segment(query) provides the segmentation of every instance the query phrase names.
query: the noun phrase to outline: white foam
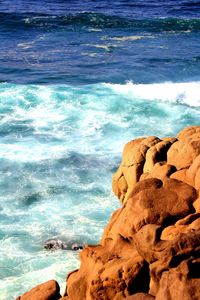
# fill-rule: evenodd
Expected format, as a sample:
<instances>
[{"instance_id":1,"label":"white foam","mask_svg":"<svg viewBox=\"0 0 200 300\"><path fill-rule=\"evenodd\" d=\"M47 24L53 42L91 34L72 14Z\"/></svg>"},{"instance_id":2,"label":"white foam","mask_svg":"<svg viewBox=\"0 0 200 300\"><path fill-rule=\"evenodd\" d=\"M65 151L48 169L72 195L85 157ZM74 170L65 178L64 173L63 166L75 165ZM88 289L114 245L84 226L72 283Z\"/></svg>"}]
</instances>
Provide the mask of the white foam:
<instances>
[{"instance_id":1,"label":"white foam","mask_svg":"<svg viewBox=\"0 0 200 300\"><path fill-rule=\"evenodd\" d=\"M109 52L110 51L114 48L118 47L118 45L112 44L106 44L108 45L102 44L88 44L85 46L89 46L94 47L98 49L102 49Z\"/></svg>"},{"instance_id":2,"label":"white foam","mask_svg":"<svg viewBox=\"0 0 200 300\"><path fill-rule=\"evenodd\" d=\"M89 28L88 31L91 32L101 32L103 30L99 28Z\"/></svg>"},{"instance_id":3,"label":"white foam","mask_svg":"<svg viewBox=\"0 0 200 300\"><path fill-rule=\"evenodd\" d=\"M200 106L200 82L173 83L171 82L152 84L135 84L131 82L124 84L113 84L109 83L90 85L82 87L76 87L64 85L54 86L30 86L3 84L0 85L0 108L3 112L0 124L3 129L8 125L12 129L8 139L3 137L0 146L0 157L8 160L27 161L38 161L46 159L57 159L67 155L71 151L86 153L100 153L108 150L117 154L125 138L122 133L125 129L132 139L133 131L128 129L133 127L132 120L129 113L134 114L134 122L137 134L144 134L139 128L146 128L147 123L154 128L159 119L159 115L155 116L153 115L147 119L145 113L143 113L143 105L139 105L140 100L149 101L156 101L169 104L159 110L166 112L169 117L167 120L169 131L173 132L175 127L171 122L175 120L178 115L181 119L184 108L178 105L170 106L174 103L196 108ZM106 129L110 127L118 131L118 138L113 138L112 143L109 143L110 136ZM18 131L18 126L24 126L24 130ZM198 118L198 109L195 114ZM115 109L119 106L121 109Z\"/></svg>"},{"instance_id":4,"label":"white foam","mask_svg":"<svg viewBox=\"0 0 200 300\"><path fill-rule=\"evenodd\" d=\"M33 256L31 260L27 260L23 259L21 263L21 273L17 276L11 276L4 278L0 280L0 288L1 292L0 299L14 299L21 294L25 292L31 288L41 283L52 279L53 278L58 281L61 288L61 294L63 294L65 289L65 281L66 273L70 272L75 268L79 267L79 263L77 253L71 252L70 251L64 252L59 251L54 253L47 253L46 251L38 253L36 258ZM41 265L38 269L38 267L41 263Z\"/></svg>"},{"instance_id":5,"label":"white foam","mask_svg":"<svg viewBox=\"0 0 200 300\"><path fill-rule=\"evenodd\" d=\"M141 39L145 36L115 36L117 37L112 37L111 40L119 41L123 41L121 42L126 41L136 41Z\"/></svg>"},{"instance_id":6,"label":"white foam","mask_svg":"<svg viewBox=\"0 0 200 300\"><path fill-rule=\"evenodd\" d=\"M175 83L169 82L153 84L135 84L132 82L128 82L125 84L105 84L105 86L109 87L115 92L137 99L136 98L153 101L154 100L174 103L185 104L192 107L200 107L200 81L197 82Z\"/></svg>"},{"instance_id":7,"label":"white foam","mask_svg":"<svg viewBox=\"0 0 200 300\"><path fill-rule=\"evenodd\" d=\"M65 146L59 145L48 145L40 143L34 142L36 143L31 145L27 143L28 144L23 144L18 143L12 144L0 144L0 157L6 159L10 160L23 161L21 162L39 161L45 159L57 159L63 157L64 154L66 154L67 150Z\"/></svg>"}]
</instances>

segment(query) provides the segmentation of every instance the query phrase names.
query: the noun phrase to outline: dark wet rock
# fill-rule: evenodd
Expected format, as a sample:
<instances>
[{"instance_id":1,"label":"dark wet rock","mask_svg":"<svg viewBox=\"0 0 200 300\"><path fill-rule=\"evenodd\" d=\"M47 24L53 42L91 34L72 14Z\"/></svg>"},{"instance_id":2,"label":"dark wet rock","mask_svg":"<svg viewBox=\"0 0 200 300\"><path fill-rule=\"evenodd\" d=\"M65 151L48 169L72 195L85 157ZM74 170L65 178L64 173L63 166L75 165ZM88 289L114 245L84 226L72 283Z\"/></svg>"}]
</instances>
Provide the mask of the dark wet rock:
<instances>
[{"instance_id":1,"label":"dark wet rock","mask_svg":"<svg viewBox=\"0 0 200 300\"><path fill-rule=\"evenodd\" d=\"M86 245L82 243L74 243L70 242L66 243L64 241L54 238L56 239L50 239L45 242L44 247L47 250L53 250L51 251L60 250L71 250L76 251L84 249L84 248Z\"/></svg>"},{"instance_id":2,"label":"dark wet rock","mask_svg":"<svg viewBox=\"0 0 200 300\"><path fill-rule=\"evenodd\" d=\"M83 244L73 244L71 247L71 249L75 251L81 250L85 247L84 246Z\"/></svg>"},{"instance_id":3,"label":"dark wet rock","mask_svg":"<svg viewBox=\"0 0 200 300\"><path fill-rule=\"evenodd\" d=\"M47 240L44 245L44 248L47 250L67 250L68 248L67 244L64 242L58 239L49 239L51 240Z\"/></svg>"}]
</instances>

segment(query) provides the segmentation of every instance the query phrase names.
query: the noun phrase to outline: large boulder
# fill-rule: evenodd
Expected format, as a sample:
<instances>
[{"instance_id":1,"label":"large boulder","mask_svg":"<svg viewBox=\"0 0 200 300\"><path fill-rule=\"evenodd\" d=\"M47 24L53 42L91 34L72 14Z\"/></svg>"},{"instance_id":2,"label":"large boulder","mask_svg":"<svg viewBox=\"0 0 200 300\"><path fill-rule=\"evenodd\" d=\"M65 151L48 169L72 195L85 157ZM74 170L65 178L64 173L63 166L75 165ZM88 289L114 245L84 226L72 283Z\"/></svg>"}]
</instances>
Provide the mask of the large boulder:
<instances>
[{"instance_id":1,"label":"large boulder","mask_svg":"<svg viewBox=\"0 0 200 300\"><path fill-rule=\"evenodd\" d=\"M194 160L200 153L200 127L198 126L194 126L185 129L177 135L178 140L172 145L167 153L167 159L168 163L174 165L177 169L178 170L190 167Z\"/></svg>"},{"instance_id":2,"label":"large boulder","mask_svg":"<svg viewBox=\"0 0 200 300\"><path fill-rule=\"evenodd\" d=\"M57 300L61 298L60 292L60 288L58 284L55 280L52 280L48 281L35 287L21 296L20 296L15 300Z\"/></svg>"},{"instance_id":3,"label":"large boulder","mask_svg":"<svg viewBox=\"0 0 200 300\"><path fill-rule=\"evenodd\" d=\"M89 246L84 249L80 255L81 263L80 269L69 275L67 279L67 286L66 295L68 295L70 300L87 299L93 299L97 300L104 299L121 299L121 298L137 292L147 292L149 288L149 270L148 265L129 242L119 235L115 242L111 239L104 239L104 245L93 246Z\"/></svg>"},{"instance_id":4,"label":"large boulder","mask_svg":"<svg viewBox=\"0 0 200 300\"><path fill-rule=\"evenodd\" d=\"M113 175L112 186L114 193L122 203L126 202L137 182L144 179L155 178L162 179L166 177L170 177L182 181L191 185L200 190L200 126L193 126L184 129L178 134L176 138L163 138L161 139L157 137L139 138L126 144L123 151L122 161L117 172Z\"/></svg>"}]
</instances>

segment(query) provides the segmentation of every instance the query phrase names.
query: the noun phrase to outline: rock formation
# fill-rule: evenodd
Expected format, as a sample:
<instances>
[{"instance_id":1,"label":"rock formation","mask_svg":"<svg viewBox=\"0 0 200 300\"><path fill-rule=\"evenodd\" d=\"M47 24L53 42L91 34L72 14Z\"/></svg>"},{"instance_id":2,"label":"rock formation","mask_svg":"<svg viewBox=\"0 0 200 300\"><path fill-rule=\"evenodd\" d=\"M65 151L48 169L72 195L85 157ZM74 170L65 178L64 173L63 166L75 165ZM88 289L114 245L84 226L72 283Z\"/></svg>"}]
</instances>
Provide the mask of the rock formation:
<instances>
[{"instance_id":1,"label":"rock formation","mask_svg":"<svg viewBox=\"0 0 200 300\"><path fill-rule=\"evenodd\" d=\"M49 300L51 299L56 300L60 299L61 296L59 292L60 292L60 288L57 282L53 280L51 280L49 281L44 283L40 285L39 285L23 295L17 298L16 300Z\"/></svg>"},{"instance_id":2,"label":"rock formation","mask_svg":"<svg viewBox=\"0 0 200 300\"><path fill-rule=\"evenodd\" d=\"M185 129L178 134L177 138L166 138L160 139L156 137L142 138L134 140L125 145L121 163L113 178L113 191L122 203L122 207L114 212L109 223L106 227L99 245L86 247L80 252L81 268L68 274L65 295L60 299L77 300L120 300L125 299L146 300L150 299L161 300L193 300L200 299L200 199L199 195L200 187L200 126L194 126ZM58 293L54 296L43 296L35 298L30 298L34 290L31 290L29 298L26 298L27 293L21 296L20 300L31 299L58 299ZM44 295L45 283L40 291Z\"/></svg>"}]
</instances>

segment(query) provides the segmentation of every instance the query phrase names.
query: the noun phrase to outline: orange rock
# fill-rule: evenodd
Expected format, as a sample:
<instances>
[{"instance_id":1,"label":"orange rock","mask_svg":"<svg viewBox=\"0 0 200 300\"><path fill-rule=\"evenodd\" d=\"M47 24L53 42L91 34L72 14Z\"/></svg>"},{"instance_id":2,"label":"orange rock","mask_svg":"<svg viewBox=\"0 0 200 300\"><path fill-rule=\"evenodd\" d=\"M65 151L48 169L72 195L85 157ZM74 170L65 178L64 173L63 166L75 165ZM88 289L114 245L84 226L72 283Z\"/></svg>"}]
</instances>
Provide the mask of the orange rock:
<instances>
[{"instance_id":1,"label":"orange rock","mask_svg":"<svg viewBox=\"0 0 200 300\"><path fill-rule=\"evenodd\" d=\"M138 252L149 264L153 262L158 259L156 251L158 247L159 246L164 249L165 243L160 244L160 238L161 226L153 224L149 224L144 226L135 234L133 238L135 243L136 248Z\"/></svg>"},{"instance_id":2,"label":"orange rock","mask_svg":"<svg viewBox=\"0 0 200 300\"><path fill-rule=\"evenodd\" d=\"M186 184L176 180L168 179L163 180L163 184L162 187L156 186L159 181L158 179L148 179L138 183L135 188L138 192L134 194L134 196L128 200L125 206L126 208L126 212L122 213L123 217L127 216L128 214L134 216L134 218L129 217L129 226L135 233L143 226L147 224L152 224L161 225L166 224L181 217L185 216L193 210L191 203L197 198L197 194L195 189L190 186ZM152 185L148 188L143 189L143 185L148 185L148 180L150 180L151 184ZM154 185L152 184L154 180ZM141 186L141 189L138 188Z\"/></svg>"},{"instance_id":3,"label":"orange rock","mask_svg":"<svg viewBox=\"0 0 200 300\"><path fill-rule=\"evenodd\" d=\"M182 169L175 172L171 174L170 178L179 180L180 181L184 182L193 186L192 182L189 179L187 175L188 168L184 168L186 169Z\"/></svg>"},{"instance_id":4,"label":"orange rock","mask_svg":"<svg viewBox=\"0 0 200 300\"><path fill-rule=\"evenodd\" d=\"M160 286L158 292L156 296L156 300L164 300L162 299L169 300L176 299L187 300L200 299L200 259L191 259L182 262L177 268L173 268L166 272L163 272L160 282Z\"/></svg>"},{"instance_id":5,"label":"orange rock","mask_svg":"<svg viewBox=\"0 0 200 300\"><path fill-rule=\"evenodd\" d=\"M187 140L193 138L195 136L197 136L200 140L200 126L189 126L191 127L187 127L182 130L177 136L179 140Z\"/></svg>"},{"instance_id":6,"label":"orange rock","mask_svg":"<svg viewBox=\"0 0 200 300\"><path fill-rule=\"evenodd\" d=\"M49 281L48 281L35 287L21 296L16 299L17 300L57 300L61 298L59 285L58 284L55 280L51 280Z\"/></svg>"},{"instance_id":7,"label":"orange rock","mask_svg":"<svg viewBox=\"0 0 200 300\"><path fill-rule=\"evenodd\" d=\"M133 188L138 181L143 172L143 168L144 166L146 153L149 148L153 146L161 140L156 137L150 137L146 138L140 138L132 141L126 144L124 148L122 158L122 162L119 168L113 177L112 183L112 187L115 194L120 200L122 202L126 201L131 193Z\"/></svg>"},{"instance_id":8,"label":"orange rock","mask_svg":"<svg viewBox=\"0 0 200 300\"><path fill-rule=\"evenodd\" d=\"M195 209L196 212L200 213L200 197L199 197L194 201L193 205Z\"/></svg>"},{"instance_id":9,"label":"orange rock","mask_svg":"<svg viewBox=\"0 0 200 300\"><path fill-rule=\"evenodd\" d=\"M171 175L171 178L177 179L187 183L193 186L197 189L200 189L200 155L198 155L190 166L191 167L183 169L176 172Z\"/></svg>"},{"instance_id":10,"label":"orange rock","mask_svg":"<svg viewBox=\"0 0 200 300\"><path fill-rule=\"evenodd\" d=\"M193 260L193 256L198 257L200 250L200 200L198 191L200 184L200 127L194 126L180 132L177 138L165 138L161 140L155 137L137 139L126 144L123 153L122 162L113 178L113 191L123 204L122 208L114 212L109 223L106 227L99 246L90 246L83 250L80 256L81 260L81 266L79 270L74 272L68 277L66 294L70 300L104 300L141 299L187 299L191 296L200 297L200 293L197 287L198 281L196 277L189 274L199 265ZM192 295L184 282L195 289ZM182 291L177 292L174 287L179 285L179 280ZM189 272L183 273L184 268L188 268ZM175 297L167 298L169 293ZM184 281L178 278L183 275Z\"/></svg>"},{"instance_id":11,"label":"orange rock","mask_svg":"<svg viewBox=\"0 0 200 300\"><path fill-rule=\"evenodd\" d=\"M128 185L122 171L122 167L120 164L120 166L116 172L113 176L112 181L112 189L114 193L119 199L123 204L123 202L124 198L126 194L128 187Z\"/></svg>"},{"instance_id":12,"label":"orange rock","mask_svg":"<svg viewBox=\"0 0 200 300\"><path fill-rule=\"evenodd\" d=\"M155 260L159 259L158 253L163 248L166 252L167 243L161 244L158 252L156 247L160 240L160 227L168 223L175 222L179 218L185 216L194 210L192 203L197 197L196 189L180 181L165 178L163 181L156 179L150 179L139 182L132 191L131 198L128 199L121 209L117 210L113 215L110 222L106 228L100 244L102 245L86 247L81 253L81 266L79 271L73 273L67 280L67 288L66 295L73 300L84 299L88 300L97 299L120 299L120 297L125 296L139 292L148 292L149 281L147 264L145 263L144 259L150 263ZM138 284L135 282L140 282L142 290L138 290ZM148 231L143 231L143 228L147 229L148 226Z\"/></svg>"},{"instance_id":13,"label":"orange rock","mask_svg":"<svg viewBox=\"0 0 200 300\"><path fill-rule=\"evenodd\" d=\"M198 155L195 159L191 166L189 168L187 172L187 175L190 181L196 189L200 189L200 155Z\"/></svg>"},{"instance_id":14,"label":"orange rock","mask_svg":"<svg viewBox=\"0 0 200 300\"><path fill-rule=\"evenodd\" d=\"M181 131L178 135L178 141L174 143L172 145L167 153L167 162L172 165L173 165L179 170L181 169L190 167L190 166L198 155L200 154L200 127L191 127Z\"/></svg>"},{"instance_id":15,"label":"orange rock","mask_svg":"<svg viewBox=\"0 0 200 300\"><path fill-rule=\"evenodd\" d=\"M140 178L140 181L146 179L153 178L157 178L162 180L163 179L166 177L168 177L175 172L177 173L175 167L166 163L167 162L157 162L153 167L151 171L152 172L143 173ZM180 178L175 178L178 179Z\"/></svg>"},{"instance_id":16,"label":"orange rock","mask_svg":"<svg viewBox=\"0 0 200 300\"><path fill-rule=\"evenodd\" d=\"M161 240L171 240L180 235L184 233L187 233L192 232L196 230L200 230L200 213L197 213L189 215L183 219L181 219L174 224L176 225L169 226L165 228L162 232L161 236Z\"/></svg>"},{"instance_id":17,"label":"orange rock","mask_svg":"<svg viewBox=\"0 0 200 300\"><path fill-rule=\"evenodd\" d=\"M195 231L182 234L176 237L172 240L167 241L159 242L154 249L154 261L150 265L150 294L155 296L159 290L160 284L160 280L164 271L177 267L182 261L196 257L198 257L200 250L200 230L195 230Z\"/></svg>"},{"instance_id":18,"label":"orange rock","mask_svg":"<svg viewBox=\"0 0 200 300\"><path fill-rule=\"evenodd\" d=\"M156 298L154 297L149 294L142 293L139 293L135 294L126 298L123 299L130 300L152 300Z\"/></svg>"},{"instance_id":19,"label":"orange rock","mask_svg":"<svg viewBox=\"0 0 200 300\"><path fill-rule=\"evenodd\" d=\"M168 140L161 141L156 144L148 149L147 154L146 152L145 162L143 170L144 173L149 172L151 172L153 168L156 163L162 161L166 161L167 159L167 152L168 150L171 146L174 141L174 138L172 141Z\"/></svg>"},{"instance_id":20,"label":"orange rock","mask_svg":"<svg viewBox=\"0 0 200 300\"><path fill-rule=\"evenodd\" d=\"M146 150L147 152L148 147L147 147L141 142L145 140L144 138L140 138L135 140L134 140L127 143L124 148L122 156L122 165L126 167L133 166L131 165L138 164L144 161Z\"/></svg>"},{"instance_id":21,"label":"orange rock","mask_svg":"<svg viewBox=\"0 0 200 300\"><path fill-rule=\"evenodd\" d=\"M123 295L124 296L139 291L147 291L149 279L148 276L148 266L130 243L121 237L119 236L117 241L113 241L111 238L104 241L104 246L90 246L84 249L81 254L81 266L79 270L68 277L67 282L67 289L66 293L71 300L92 299L114 299L114 297Z\"/></svg>"}]
</instances>

